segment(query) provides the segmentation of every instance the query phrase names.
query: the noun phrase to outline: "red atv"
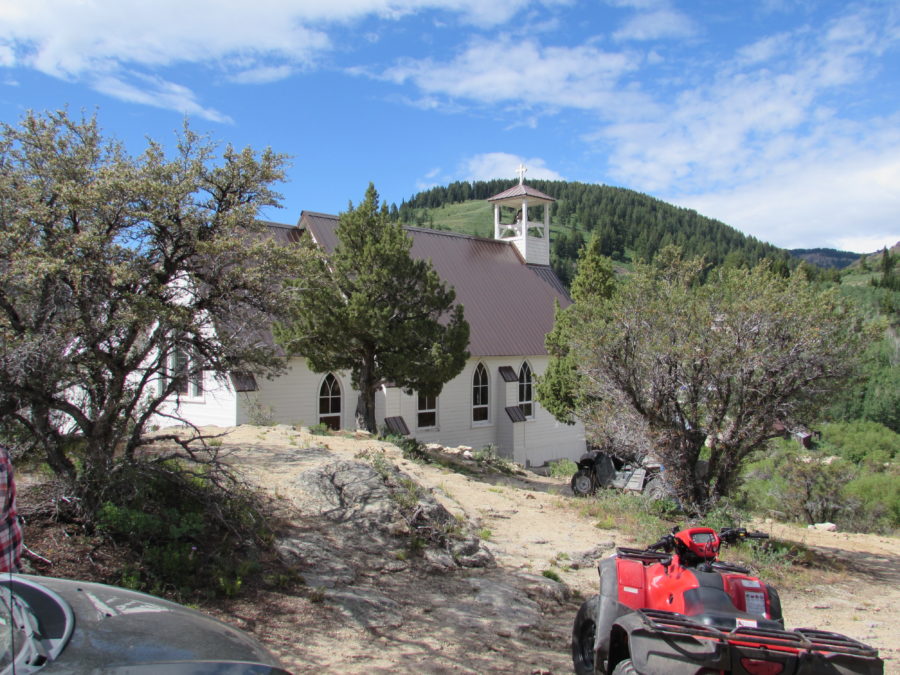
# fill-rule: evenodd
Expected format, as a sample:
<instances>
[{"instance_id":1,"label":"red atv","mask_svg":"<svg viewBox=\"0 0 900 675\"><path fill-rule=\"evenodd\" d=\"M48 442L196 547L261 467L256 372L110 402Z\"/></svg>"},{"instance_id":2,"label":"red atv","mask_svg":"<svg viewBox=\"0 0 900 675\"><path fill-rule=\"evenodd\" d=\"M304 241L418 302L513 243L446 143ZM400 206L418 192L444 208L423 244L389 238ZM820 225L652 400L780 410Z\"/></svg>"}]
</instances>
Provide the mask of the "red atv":
<instances>
[{"instance_id":1,"label":"red atv","mask_svg":"<svg viewBox=\"0 0 900 675\"><path fill-rule=\"evenodd\" d=\"M777 675L882 674L883 664L876 649L839 634L812 629L785 630L779 598L775 588L750 575L749 570L717 560L721 542L732 543L745 538L768 538L767 534L747 532L744 528L726 528L719 532L705 527L695 527L668 534L645 550L618 548L616 554L602 561L599 565L601 592L583 603L574 622L572 648L574 671L580 675L608 674L679 675Z\"/></svg>"}]
</instances>

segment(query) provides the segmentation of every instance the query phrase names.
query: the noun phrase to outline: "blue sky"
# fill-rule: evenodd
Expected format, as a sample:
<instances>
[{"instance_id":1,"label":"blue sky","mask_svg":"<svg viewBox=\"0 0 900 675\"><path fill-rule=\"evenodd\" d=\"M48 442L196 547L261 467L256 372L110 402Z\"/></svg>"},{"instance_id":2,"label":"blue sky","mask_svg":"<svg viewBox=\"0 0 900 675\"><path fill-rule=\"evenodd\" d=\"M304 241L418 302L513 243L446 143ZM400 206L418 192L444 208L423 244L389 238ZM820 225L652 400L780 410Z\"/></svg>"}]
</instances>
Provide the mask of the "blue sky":
<instances>
[{"instance_id":1,"label":"blue sky","mask_svg":"<svg viewBox=\"0 0 900 675\"><path fill-rule=\"evenodd\" d=\"M335 213L360 199L372 180L384 199L397 203L421 189L460 180L512 177L522 161L531 177L613 184L641 191L720 219L753 236L786 248L828 246L866 253L900 241L900 2L803 0L498 0L79 0L0 0L0 121L16 123L27 109L97 112L102 127L138 154L147 135L170 146L186 114L195 128L224 143L273 149L293 156L282 210L264 214L275 221L296 222L302 209Z\"/></svg>"}]
</instances>

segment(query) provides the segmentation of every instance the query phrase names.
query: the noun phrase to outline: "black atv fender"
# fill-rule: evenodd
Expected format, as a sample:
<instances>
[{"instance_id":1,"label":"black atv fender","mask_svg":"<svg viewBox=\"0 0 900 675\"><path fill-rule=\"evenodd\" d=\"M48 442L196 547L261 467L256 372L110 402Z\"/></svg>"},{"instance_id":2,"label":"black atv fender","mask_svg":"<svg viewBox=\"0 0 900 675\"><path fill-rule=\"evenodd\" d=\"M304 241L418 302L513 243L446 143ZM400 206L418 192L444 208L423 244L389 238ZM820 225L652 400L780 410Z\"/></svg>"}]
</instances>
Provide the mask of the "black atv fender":
<instances>
[{"instance_id":1,"label":"black atv fender","mask_svg":"<svg viewBox=\"0 0 900 675\"><path fill-rule=\"evenodd\" d=\"M615 557L608 557L599 563L600 583L600 590L596 621L596 636L594 650L595 673L611 673L617 663L628 657L629 652L627 630L623 630L617 620L634 611L618 601L618 577Z\"/></svg>"}]
</instances>

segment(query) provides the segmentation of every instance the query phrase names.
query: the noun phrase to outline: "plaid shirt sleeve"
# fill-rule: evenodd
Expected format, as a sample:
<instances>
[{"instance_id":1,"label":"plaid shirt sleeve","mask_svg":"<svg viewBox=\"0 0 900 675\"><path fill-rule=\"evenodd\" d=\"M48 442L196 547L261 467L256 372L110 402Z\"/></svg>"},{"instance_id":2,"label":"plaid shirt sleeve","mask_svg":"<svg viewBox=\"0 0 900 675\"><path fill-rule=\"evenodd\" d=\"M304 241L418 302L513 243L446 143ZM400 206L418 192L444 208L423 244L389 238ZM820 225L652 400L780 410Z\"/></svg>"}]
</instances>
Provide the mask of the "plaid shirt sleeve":
<instances>
[{"instance_id":1,"label":"plaid shirt sleeve","mask_svg":"<svg viewBox=\"0 0 900 675\"><path fill-rule=\"evenodd\" d=\"M8 452L5 448L0 447L0 572L18 572L23 544L23 535L16 508L16 492L13 471Z\"/></svg>"}]
</instances>

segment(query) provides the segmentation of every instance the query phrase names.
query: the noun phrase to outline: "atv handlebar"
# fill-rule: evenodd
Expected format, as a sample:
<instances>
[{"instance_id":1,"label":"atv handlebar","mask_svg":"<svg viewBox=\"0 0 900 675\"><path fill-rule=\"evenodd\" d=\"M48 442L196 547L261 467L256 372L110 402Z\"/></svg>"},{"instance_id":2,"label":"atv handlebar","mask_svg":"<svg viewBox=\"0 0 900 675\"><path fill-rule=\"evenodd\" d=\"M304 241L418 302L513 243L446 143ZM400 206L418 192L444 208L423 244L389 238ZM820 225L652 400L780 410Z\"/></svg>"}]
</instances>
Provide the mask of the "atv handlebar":
<instances>
[{"instance_id":1,"label":"atv handlebar","mask_svg":"<svg viewBox=\"0 0 900 675\"><path fill-rule=\"evenodd\" d=\"M717 533L722 543L729 544L733 544L742 539L768 539L769 535L762 532L751 532L746 530L746 528L723 528ZM647 547L647 550L671 552L677 547L675 533L665 535L656 542Z\"/></svg>"},{"instance_id":2,"label":"atv handlebar","mask_svg":"<svg viewBox=\"0 0 900 675\"><path fill-rule=\"evenodd\" d=\"M667 534L662 537L656 542L647 547L650 550L662 550L666 552L671 552L675 545L675 537L671 534Z\"/></svg>"},{"instance_id":3,"label":"atv handlebar","mask_svg":"<svg viewBox=\"0 0 900 675\"><path fill-rule=\"evenodd\" d=\"M769 535L762 532L749 532L744 528L723 528L719 533L719 538L725 543L732 544L742 539L768 539Z\"/></svg>"}]
</instances>

